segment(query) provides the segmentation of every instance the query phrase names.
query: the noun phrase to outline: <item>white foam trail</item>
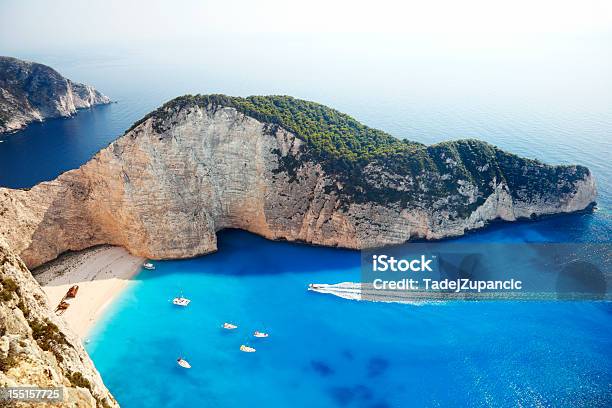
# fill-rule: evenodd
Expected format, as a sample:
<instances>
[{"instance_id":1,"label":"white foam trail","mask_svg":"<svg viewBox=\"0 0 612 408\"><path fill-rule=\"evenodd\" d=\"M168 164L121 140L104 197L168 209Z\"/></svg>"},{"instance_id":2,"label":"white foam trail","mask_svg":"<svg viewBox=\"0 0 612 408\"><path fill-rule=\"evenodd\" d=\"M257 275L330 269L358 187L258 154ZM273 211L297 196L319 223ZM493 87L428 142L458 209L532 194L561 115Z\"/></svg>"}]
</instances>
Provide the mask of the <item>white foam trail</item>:
<instances>
[{"instance_id":1,"label":"white foam trail","mask_svg":"<svg viewBox=\"0 0 612 408\"><path fill-rule=\"evenodd\" d=\"M372 284L366 284L355 282L343 282L334 284L310 284L307 290L319 293L333 295L345 299L359 301L394 303L408 304L417 306L421 306L427 304L441 304L445 301L418 300L414 299L415 293L408 291L377 290L373 288Z\"/></svg>"}]
</instances>

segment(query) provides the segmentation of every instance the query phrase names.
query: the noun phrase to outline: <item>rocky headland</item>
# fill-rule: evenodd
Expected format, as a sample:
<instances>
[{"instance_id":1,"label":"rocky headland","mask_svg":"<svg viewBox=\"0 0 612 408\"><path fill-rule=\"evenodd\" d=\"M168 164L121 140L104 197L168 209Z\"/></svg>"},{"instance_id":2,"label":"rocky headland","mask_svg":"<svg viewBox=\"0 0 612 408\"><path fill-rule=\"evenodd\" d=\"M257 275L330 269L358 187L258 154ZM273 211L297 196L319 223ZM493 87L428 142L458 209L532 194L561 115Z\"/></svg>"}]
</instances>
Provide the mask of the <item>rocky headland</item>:
<instances>
[{"instance_id":1,"label":"rocky headland","mask_svg":"<svg viewBox=\"0 0 612 408\"><path fill-rule=\"evenodd\" d=\"M438 239L460 235L498 219L509 221L590 209L596 198L595 182L588 168L576 165L554 166L516 156L474 139L428 145L396 139L386 133L366 127L350 117L325 106L284 96L236 98L220 95L178 97L148 115L81 167L27 190L0 189L0 385L64 386L69 396L65 406L112 407L116 405L76 336L52 313L44 293L28 271L67 252L104 244L122 246L134 255L154 259L191 257L216 250L216 232L225 228L240 228L271 239L359 249L401 243L413 239Z\"/></svg>"},{"instance_id":2,"label":"rocky headland","mask_svg":"<svg viewBox=\"0 0 612 408\"><path fill-rule=\"evenodd\" d=\"M90 86L74 82L66 78L50 67L45 65L21 60L15 58L0 56L0 133L16 131L23 128L29 123L55 117L68 117L74 115L78 109L88 108L96 105L110 103L110 99Z\"/></svg>"},{"instance_id":3,"label":"rocky headland","mask_svg":"<svg viewBox=\"0 0 612 408\"><path fill-rule=\"evenodd\" d=\"M595 182L588 168L575 165L553 166L509 154L489 144L472 139L428 145L396 139L383 132L365 126L346 115L321 105L284 96L239 98L213 95L179 97L148 115L83 166L27 190L0 189L0 234L31 268L40 265L68 250L79 250L99 244L119 245L138 256L155 259L191 257L216 250L216 232L225 228L240 228L271 239L359 249L403 242L413 239L438 239L461 235L497 219L508 221L585 210L596 200Z\"/></svg>"}]
</instances>

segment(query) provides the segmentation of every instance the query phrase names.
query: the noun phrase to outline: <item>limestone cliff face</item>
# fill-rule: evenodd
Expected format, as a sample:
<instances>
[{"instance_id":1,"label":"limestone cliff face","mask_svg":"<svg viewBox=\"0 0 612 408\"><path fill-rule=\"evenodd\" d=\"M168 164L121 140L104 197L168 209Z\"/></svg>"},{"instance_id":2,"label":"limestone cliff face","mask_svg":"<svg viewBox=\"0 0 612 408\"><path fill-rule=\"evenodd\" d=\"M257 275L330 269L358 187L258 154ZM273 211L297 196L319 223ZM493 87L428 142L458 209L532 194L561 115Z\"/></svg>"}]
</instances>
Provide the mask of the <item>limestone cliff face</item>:
<instances>
[{"instance_id":1,"label":"limestone cliff face","mask_svg":"<svg viewBox=\"0 0 612 408\"><path fill-rule=\"evenodd\" d=\"M216 250L216 232L225 228L239 228L270 238L352 248L362 248L401 243L413 238L437 239L462 234L495 219L507 220L582 210L594 202L596 194L594 181L588 169L578 166L555 167L521 159L481 143L461 145L461 152L441 146L423 147L423 152L440 164L428 171L418 169L410 173L394 170L394 162L372 161L358 175L363 191L354 189L342 172L315 157L306 142L281 126L271 126L231 107L195 105L169 106L163 109L163 117L151 116L101 151L81 168L65 173L53 181L42 183L27 191L0 189L0 233L30 267L40 265L67 250L77 250L103 243L122 246L134 254L152 259L190 257ZM491 153L486 159L478 158L484 148Z\"/></svg>"},{"instance_id":2,"label":"limestone cliff face","mask_svg":"<svg viewBox=\"0 0 612 408\"><path fill-rule=\"evenodd\" d=\"M4 240L0 239L0 387L34 386L43 387L63 387L64 401L59 403L35 404L42 407L81 407L102 408L119 407L107 390L89 357L76 336L67 329L62 320L51 312L45 295L24 264L10 249ZM31 407L31 403L13 403L14 407Z\"/></svg>"},{"instance_id":3,"label":"limestone cliff face","mask_svg":"<svg viewBox=\"0 0 612 408\"><path fill-rule=\"evenodd\" d=\"M110 103L110 99L88 85L73 82L65 78L53 69L45 65L24 61L14 58L0 56L0 133L18 130L24 127L29 123L55 117L68 117L76 113L77 109L86 108L99 104Z\"/></svg>"}]
</instances>

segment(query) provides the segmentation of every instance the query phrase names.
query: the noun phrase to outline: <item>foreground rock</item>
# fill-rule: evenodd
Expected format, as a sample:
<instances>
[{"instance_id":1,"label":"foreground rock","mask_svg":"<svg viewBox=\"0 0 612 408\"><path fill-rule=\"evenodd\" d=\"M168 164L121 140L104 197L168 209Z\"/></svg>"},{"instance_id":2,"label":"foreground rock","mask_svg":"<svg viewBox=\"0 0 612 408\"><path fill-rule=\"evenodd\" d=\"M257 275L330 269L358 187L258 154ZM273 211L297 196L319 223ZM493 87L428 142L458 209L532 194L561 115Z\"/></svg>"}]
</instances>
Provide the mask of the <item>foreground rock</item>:
<instances>
[{"instance_id":1,"label":"foreground rock","mask_svg":"<svg viewBox=\"0 0 612 408\"><path fill-rule=\"evenodd\" d=\"M175 258L190 257L216 250L216 232L225 228L239 228L270 238L352 248L361 248L401 243L414 238L437 239L464 234L468 230L480 228L496 218L507 221L582 210L594 203L596 195L594 179L587 168L580 166L552 166L514 156L485 143L472 140L426 146L401 142L386 135L384 149L392 145L395 153L379 155L365 161L344 161L314 146L314 142L279 124L257 119L229 97L180 97L151 114L80 168L63 174L54 181L42 183L27 191L0 189L0 233L31 268L69 251L101 244L121 245L135 255L150 258ZM323 118L342 114L313 103ZM348 121L364 135L375 131ZM280 97L280 103L294 103L292 98ZM351 118L340 116L344 122Z\"/></svg>"},{"instance_id":2,"label":"foreground rock","mask_svg":"<svg viewBox=\"0 0 612 408\"><path fill-rule=\"evenodd\" d=\"M25 61L14 58L0 56L0 133L19 130L31 122L57 117L69 117L76 113L77 109L88 108L100 104L110 103L110 99L88 85L73 82L46 65Z\"/></svg>"},{"instance_id":3,"label":"foreground rock","mask_svg":"<svg viewBox=\"0 0 612 408\"><path fill-rule=\"evenodd\" d=\"M62 320L51 312L44 293L22 261L12 252L4 241L0 238L0 387L63 387L64 401L46 404L18 403L8 406L23 407L39 406L44 407L89 407L106 408L118 406L104 385L92 362L76 336L66 328Z\"/></svg>"}]
</instances>

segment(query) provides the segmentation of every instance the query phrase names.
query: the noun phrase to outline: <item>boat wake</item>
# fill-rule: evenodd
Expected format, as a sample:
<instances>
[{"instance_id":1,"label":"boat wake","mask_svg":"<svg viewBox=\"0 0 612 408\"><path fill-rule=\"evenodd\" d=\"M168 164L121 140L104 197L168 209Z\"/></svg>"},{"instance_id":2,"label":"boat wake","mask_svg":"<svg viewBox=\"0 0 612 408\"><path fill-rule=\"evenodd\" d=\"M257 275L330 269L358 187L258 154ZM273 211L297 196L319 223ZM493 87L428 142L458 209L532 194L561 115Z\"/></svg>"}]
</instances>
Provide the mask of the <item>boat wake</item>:
<instances>
[{"instance_id":1,"label":"boat wake","mask_svg":"<svg viewBox=\"0 0 612 408\"><path fill-rule=\"evenodd\" d=\"M356 282L342 282L334 284L310 284L307 290L319 293L333 295L345 299L359 301L394 303L408 304L416 306L420 306L433 304L437 305L446 303L442 300L426 300L418 299L418 294L409 291L395 290L378 290L373 288L372 284L367 284Z\"/></svg>"}]
</instances>

